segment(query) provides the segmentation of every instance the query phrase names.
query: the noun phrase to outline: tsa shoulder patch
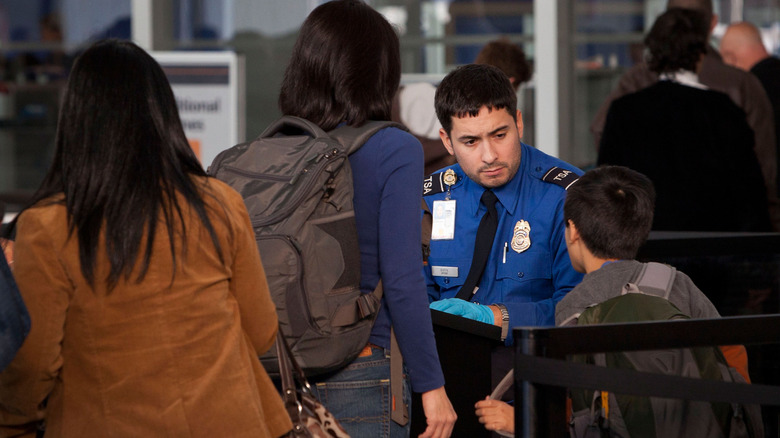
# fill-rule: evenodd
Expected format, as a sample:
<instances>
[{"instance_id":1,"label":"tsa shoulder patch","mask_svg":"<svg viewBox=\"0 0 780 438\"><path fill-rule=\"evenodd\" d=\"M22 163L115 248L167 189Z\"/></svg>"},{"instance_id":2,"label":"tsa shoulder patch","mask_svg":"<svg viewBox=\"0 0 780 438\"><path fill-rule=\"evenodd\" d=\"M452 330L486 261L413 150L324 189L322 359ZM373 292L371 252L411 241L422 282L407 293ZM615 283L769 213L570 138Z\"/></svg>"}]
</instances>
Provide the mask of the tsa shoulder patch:
<instances>
[{"instance_id":1,"label":"tsa shoulder patch","mask_svg":"<svg viewBox=\"0 0 780 438\"><path fill-rule=\"evenodd\" d=\"M543 181L561 186L566 190L575 182L578 180L579 176L575 172L565 169L558 167L552 167L546 172L542 178Z\"/></svg>"}]
</instances>

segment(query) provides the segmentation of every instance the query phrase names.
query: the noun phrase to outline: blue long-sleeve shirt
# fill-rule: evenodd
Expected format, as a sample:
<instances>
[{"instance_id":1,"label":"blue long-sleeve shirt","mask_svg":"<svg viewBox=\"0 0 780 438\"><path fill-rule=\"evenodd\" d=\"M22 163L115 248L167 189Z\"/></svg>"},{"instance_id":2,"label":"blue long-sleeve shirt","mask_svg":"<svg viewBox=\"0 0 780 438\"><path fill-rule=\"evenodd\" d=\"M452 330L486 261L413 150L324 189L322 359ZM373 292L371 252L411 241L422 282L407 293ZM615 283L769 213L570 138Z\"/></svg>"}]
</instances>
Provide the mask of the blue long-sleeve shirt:
<instances>
[{"instance_id":1,"label":"blue long-sleeve shirt","mask_svg":"<svg viewBox=\"0 0 780 438\"><path fill-rule=\"evenodd\" d=\"M564 235L563 205L565 198L565 187L542 179L554 166L581 175L579 169L522 143L520 165L516 175L506 184L493 190L499 201L496 205L499 218L498 226L490 254L476 293L471 301L486 305L504 304L509 314L509 331L506 341L507 346L513 343L511 328L518 326L545 326L554 325L555 304L583 278L571 267ZM428 263L424 268L430 301L454 297L463 285L471 265L477 229L486 208L480 201L484 188L467 177L458 164L449 167L457 174L457 182L450 188L450 195L456 202L454 238L449 240L432 240ZM525 220L530 228L530 246L520 253L512 249L516 223ZM432 212L434 201L446 199L447 191L431 190L429 185L425 200ZM439 179L440 172L433 176Z\"/></svg>"},{"instance_id":2,"label":"blue long-sleeve shirt","mask_svg":"<svg viewBox=\"0 0 780 438\"><path fill-rule=\"evenodd\" d=\"M420 212L421 196L419 182L423 175L423 153L420 143L411 135L397 128L386 128L374 135L357 151L349 157L354 183L354 204L361 255L361 289L364 294L372 292L382 276L384 293L381 307L370 336L370 342L389 349L391 320L415 392L425 392L443 386L444 380L436 350L424 279L420 269L422 265Z\"/></svg>"}]
</instances>

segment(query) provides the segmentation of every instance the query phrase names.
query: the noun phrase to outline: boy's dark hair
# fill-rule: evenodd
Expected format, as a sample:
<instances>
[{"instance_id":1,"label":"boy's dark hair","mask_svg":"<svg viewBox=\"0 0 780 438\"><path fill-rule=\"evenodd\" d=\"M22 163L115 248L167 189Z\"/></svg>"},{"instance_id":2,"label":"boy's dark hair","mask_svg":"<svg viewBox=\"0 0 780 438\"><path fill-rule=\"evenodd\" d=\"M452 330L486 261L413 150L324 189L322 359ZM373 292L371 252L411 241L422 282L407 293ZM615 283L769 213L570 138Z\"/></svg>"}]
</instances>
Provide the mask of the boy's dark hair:
<instances>
[{"instance_id":1,"label":"boy's dark hair","mask_svg":"<svg viewBox=\"0 0 780 438\"><path fill-rule=\"evenodd\" d=\"M655 190L651 181L643 174L622 166L602 166L587 172L568 189L564 205L564 219L567 227L570 220L574 223L587 249L596 257L607 259L633 259L648 236L652 225L655 200Z\"/></svg>"},{"instance_id":2,"label":"boy's dark hair","mask_svg":"<svg viewBox=\"0 0 780 438\"><path fill-rule=\"evenodd\" d=\"M294 47L291 60L285 71L278 103L283 114L301 117L315 123L326 131L334 129L339 123L346 122L350 125L359 126L368 120L390 120L392 101L400 82L401 66L398 36L393 28L383 16L360 0L338 0L324 3L313 10L304 22Z\"/></svg>"},{"instance_id":3,"label":"boy's dark hair","mask_svg":"<svg viewBox=\"0 0 780 438\"><path fill-rule=\"evenodd\" d=\"M488 43L481 49L474 62L476 64L481 64L492 65L497 67L509 77L514 79L513 87L516 91L522 83L526 82L531 78L532 72L531 66L526 57L524 52L520 46L503 37Z\"/></svg>"},{"instance_id":4,"label":"boy's dark hair","mask_svg":"<svg viewBox=\"0 0 780 438\"><path fill-rule=\"evenodd\" d=\"M650 70L657 73L673 72L681 70L696 71L696 67L702 55L706 53L708 42L709 25L703 12L697 10L678 8L670 8L658 17L644 40L645 45L648 51L647 62Z\"/></svg>"},{"instance_id":5,"label":"boy's dark hair","mask_svg":"<svg viewBox=\"0 0 780 438\"><path fill-rule=\"evenodd\" d=\"M450 135L452 127L452 117L477 116L482 107L487 107L492 110L506 109L516 121L517 96L507 76L499 68L489 65L468 64L457 68L448 74L438 86L435 96L435 108L437 116L444 130Z\"/></svg>"}]
</instances>

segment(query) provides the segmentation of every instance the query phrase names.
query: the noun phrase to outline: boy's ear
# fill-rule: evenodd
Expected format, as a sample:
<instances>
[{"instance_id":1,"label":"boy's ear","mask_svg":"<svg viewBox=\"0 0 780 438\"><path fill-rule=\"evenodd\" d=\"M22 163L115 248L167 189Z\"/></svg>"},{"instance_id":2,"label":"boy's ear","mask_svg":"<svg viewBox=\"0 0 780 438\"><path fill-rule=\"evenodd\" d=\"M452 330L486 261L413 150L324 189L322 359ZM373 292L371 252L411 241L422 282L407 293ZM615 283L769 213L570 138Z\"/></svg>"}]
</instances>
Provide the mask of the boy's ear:
<instances>
[{"instance_id":1,"label":"boy's ear","mask_svg":"<svg viewBox=\"0 0 780 438\"><path fill-rule=\"evenodd\" d=\"M576 242L580 240L580 238L579 233L575 224L570 219L567 221L567 225L569 233L569 243L571 244Z\"/></svg>"}]
</instances>

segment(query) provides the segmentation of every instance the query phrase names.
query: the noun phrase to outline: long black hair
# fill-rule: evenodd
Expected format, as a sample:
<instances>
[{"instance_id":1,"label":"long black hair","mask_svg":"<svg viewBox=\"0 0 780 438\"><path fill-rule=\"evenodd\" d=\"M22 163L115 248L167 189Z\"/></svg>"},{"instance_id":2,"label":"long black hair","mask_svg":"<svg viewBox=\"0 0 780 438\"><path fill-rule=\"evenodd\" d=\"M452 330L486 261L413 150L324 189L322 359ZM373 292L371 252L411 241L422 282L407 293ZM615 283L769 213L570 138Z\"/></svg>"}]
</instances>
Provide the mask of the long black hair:
<instances>
[{"instance_id":1,"label":"long black hair","mask_svg":"<svg viewBox=\"0 0 780 438\"><path fill-rule=\"evenodd\" d=\"M335 0L321 5L313 10L303 24L282 82L279 103L282 113L309 119L325 130L331 130L343 121L356 127L368 120L390 120L392 101L400 82L400 62L399 41L394 29L383 16L360 0Z\"/></svg>"},{"instance_id":2,"label":"long black hair","mask_svg":"<svg viewBox=\"0 0 780 438\"><path fill-rule=\"evenodd\" d=\"M82 275L94 286L94 268L101 232L105 231L105 245L110 264L107 286L111 291L121 277L128 279L137 263L143 239L145 247L137 282L143 279L149 267L155 234L161 214L167 228L175 273L176 259L174 242L178 235L174 231L177 221L182 227L179 236L184 244L186 232L182 209L176 195L181 195L196 213L208 231L221 259L222 252L199 191L191 177L206 175L189 145L182 128L175 100L169 84L159 64L141 48L129 41L105 40L91 45L75 62L65 90L59 116L53 163L30 204L31 206L62 192L67 212L69 232L77 234Z\"/></svg>"}]
</instances>

